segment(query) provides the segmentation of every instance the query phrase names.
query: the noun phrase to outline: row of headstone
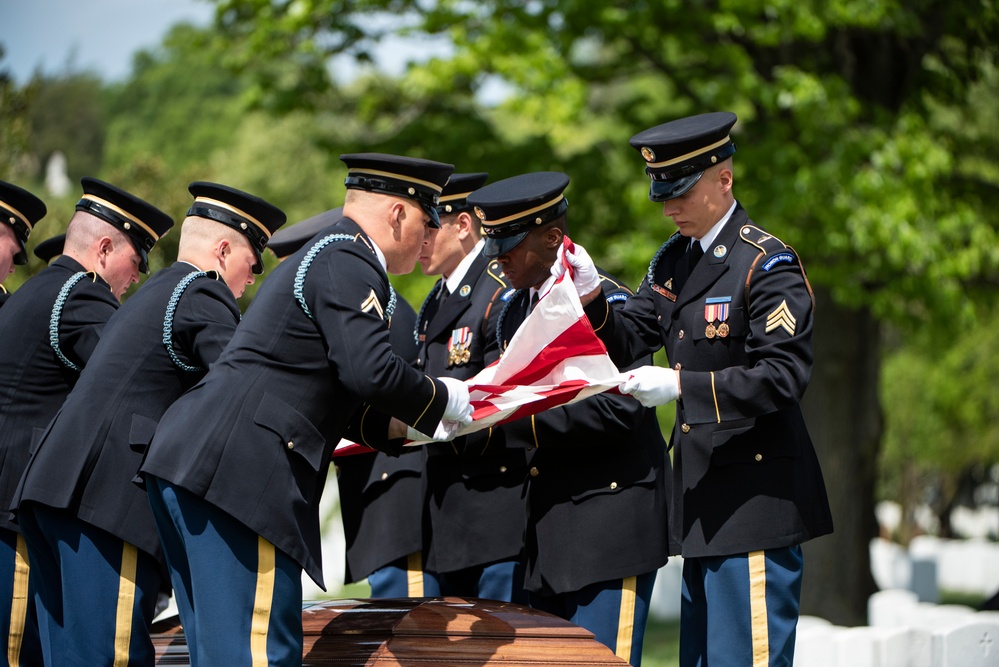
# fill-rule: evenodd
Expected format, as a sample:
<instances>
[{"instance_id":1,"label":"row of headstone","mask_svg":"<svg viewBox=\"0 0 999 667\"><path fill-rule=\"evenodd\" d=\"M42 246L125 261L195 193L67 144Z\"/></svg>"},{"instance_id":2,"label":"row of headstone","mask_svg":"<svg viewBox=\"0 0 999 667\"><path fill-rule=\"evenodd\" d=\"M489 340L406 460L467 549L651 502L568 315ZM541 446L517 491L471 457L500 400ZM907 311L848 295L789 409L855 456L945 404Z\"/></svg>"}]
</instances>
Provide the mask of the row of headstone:
<instances>
[{"instance_id":1,"label":"row of headstone","mask_svg":"<svg viewBox=\"0 0 999 667\"><path fill-rule=\"evenodd\" d=\"M799 620L794 661L798 667L999 667L999 612L977 612L971 608L957 605L936 605L920 601L914 592L902 590L886 590L873 595L868 603L869 626L848 628L835 626L821 618L803 617Z\"/></svg>"},{"instance_id":2,"label":"row of headstone","mask_svg":"<svg viewBox=\"0 0 999 667\"><path fill-rule=\"evenodd\" d=\"M973 508L959 505L950 512L949 521L953 534L965 539L999 539L999 507L996 503L996 496L999 491L999 485L991 483L978 489L988 493L980 493L982 504ZM876 503L875 513L883 535L893 535L900 527L902 520L902 506L897 502L887 500ZM920 504L914 508L910 520L915 528L927 534L937 534L940 529L940 520L936 513L926 504ZM999 471L999 465L994 468Z\"/></svg>"},{"instance_id":3,"label":"row of headstone","mask_svg":"<svg viewBox=\"0 0 999 667\"><path fill-rule=\"evenodd\" d=\"M871 541L870 550L872 574L880 589L905 589L916 593L921 602L938 602L940 590L989 596L999 590L999 544L981 539L963 540L946 540L930 536L922 536L912 539L908 549L880 537Z\"/></svg>"}]
</instances>

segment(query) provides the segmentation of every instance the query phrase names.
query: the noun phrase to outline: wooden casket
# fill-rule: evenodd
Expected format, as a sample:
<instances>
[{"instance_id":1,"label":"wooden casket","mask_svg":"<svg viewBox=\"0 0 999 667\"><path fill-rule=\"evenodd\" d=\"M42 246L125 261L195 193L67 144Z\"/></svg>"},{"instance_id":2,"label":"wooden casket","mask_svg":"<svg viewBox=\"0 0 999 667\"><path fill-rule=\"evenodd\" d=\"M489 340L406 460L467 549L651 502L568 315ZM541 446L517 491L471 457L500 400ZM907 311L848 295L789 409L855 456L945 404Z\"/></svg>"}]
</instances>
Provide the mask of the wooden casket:
<instances>
[{"instance_id":1,"label":"wooden casket","mask_svg":"<svg viewBox=\"0 0 999 667\"><path fill-rule=\"evenodd\" d=\"M487 600L448 597L444 598L424 598L337 600L303 603L304 666L384 666L447 665L523 667L591 665L620 667L628 664L594 639L592 633L558 617L520 605ZM153 625L153 640L159 665L189 665L187 646L176 616Z\"/></svg>"}]
</instances>

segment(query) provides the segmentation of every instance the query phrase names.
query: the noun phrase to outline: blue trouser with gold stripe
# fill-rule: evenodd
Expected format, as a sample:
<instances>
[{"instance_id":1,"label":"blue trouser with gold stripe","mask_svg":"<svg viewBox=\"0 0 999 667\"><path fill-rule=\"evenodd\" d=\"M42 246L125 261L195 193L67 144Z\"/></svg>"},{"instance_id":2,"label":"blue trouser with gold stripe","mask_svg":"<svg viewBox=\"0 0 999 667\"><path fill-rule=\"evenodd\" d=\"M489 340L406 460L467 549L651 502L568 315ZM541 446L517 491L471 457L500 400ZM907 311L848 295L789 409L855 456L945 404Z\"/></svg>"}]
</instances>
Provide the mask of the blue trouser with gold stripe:
<instances>
[{"instance_id":1,"label":"blue trouser with gold stripe","mask_svg":"<svg viewBox=\"0 0 999 667\"><path fill-rule=\"evenodd\" d=\"M153 665L155 656L148 628L152 620L162 581L158 566L154 558L115 536L78 519L68 512L29 502L20 508L19 519L31 562L31 576L35 586L40 638L46 664L63 666L122 665Z\"/></svg>"},{"instance_id":2,"label":"blue trouser with gold stripe","mask_svg":"<svg viewBox=\"0 0 999 667\"><path fill-rule=\"evenodd\" d=\"M803 561L801 547L794 546L731 556L684 559L681 607L680 667L778 667L792 664L799 607Z\"/></svg>"},{"instance_id":3,"label":"blue trouser with gold stripe","mask_svg":"<svg viewBox=\"0 0 999 667\"><path fill-rule=\"evenodd\" d=\"M0 604L2 608L0 615L0 632L3 638L3 655L0 659L0 664L23 667L39 667L44 663L39 641L34 599L34 586L29 577L29 557L26 545L21 534L12 530L0 529Z\"/></svg>"},{"instance_id":4,"label":"blue trouser with gold stripe","mask_svg":"<svg viewBox=\"0 0 999 667\"><path fill-rule=\"evenodd\" d=\"M290 557L228 514L186 490L153 476L147 476L147 492L170 571L175 597L191 656L191 667L280 665L301 666L303 649L301 567Z\"/></svg>"},{"instance_id":5,"label":"blue trouser with gold stripe","mask_svg":"<svg viewBox=\"0 0 999 667\"><path fill-rule=\"evenodd\" d=\"M432 573L424 571L422 565L422 556L418 551L406 557L400 558L368 575L367 579L370 586L372 598L437 597L441 595L441 588L437 576Z\"/></svg>"},{"instance_id":6,"label":"blue trouser with gold stripe","mask_svg":"<svg viewBox=\"0 0 999 667\"><path fill-rule=\"evenodd\" d=\"M529 603L528 594L523 588L524 573L523 566L519 561L501 561L496 563L470 567L452 572L437 574L440 584L440 595L449 596L472 597L525 604Z\"/></svg>"},{"instance_id":7,"label":"blue trouser with gold stripe","mask_svg":"<svg viewBox=\"0 0 999 667\"><path fill-rule=\"evenodd\" d=\"M530 597L532 607L563 618L593 633L597 641L609 647L619 657L638 667L641 663L642 649L651 596L656 576L655 571L641 575L596 583L585 587L579 591L546 596L531 592Z\"/></svg>"}]
</instances>

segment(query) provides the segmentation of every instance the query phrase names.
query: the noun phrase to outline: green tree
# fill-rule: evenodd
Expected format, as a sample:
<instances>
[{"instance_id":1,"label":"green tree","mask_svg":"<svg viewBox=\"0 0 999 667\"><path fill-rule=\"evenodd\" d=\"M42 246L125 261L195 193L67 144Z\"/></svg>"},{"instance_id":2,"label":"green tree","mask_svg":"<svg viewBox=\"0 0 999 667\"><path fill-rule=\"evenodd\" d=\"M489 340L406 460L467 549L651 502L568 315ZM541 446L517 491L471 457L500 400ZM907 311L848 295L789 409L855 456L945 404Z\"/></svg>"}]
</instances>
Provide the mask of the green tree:
<instances>
[{"instance_id":1,"label":"green tree","mask_svg":"<svg viewBox=\"0 0 999 667\"><path fill-rule=\"evenodd\" d=\"M56 77L36 77L31 86L36 92L29 114L31 126L31 151L35 160L44 168L54 152L61 152L66 158L67 173L72 181L78 182L81 177L96 174L102 165L105 139L105 114L102 82L96 75L85 73L70 73Z\"/></svg>"}]
</instances>

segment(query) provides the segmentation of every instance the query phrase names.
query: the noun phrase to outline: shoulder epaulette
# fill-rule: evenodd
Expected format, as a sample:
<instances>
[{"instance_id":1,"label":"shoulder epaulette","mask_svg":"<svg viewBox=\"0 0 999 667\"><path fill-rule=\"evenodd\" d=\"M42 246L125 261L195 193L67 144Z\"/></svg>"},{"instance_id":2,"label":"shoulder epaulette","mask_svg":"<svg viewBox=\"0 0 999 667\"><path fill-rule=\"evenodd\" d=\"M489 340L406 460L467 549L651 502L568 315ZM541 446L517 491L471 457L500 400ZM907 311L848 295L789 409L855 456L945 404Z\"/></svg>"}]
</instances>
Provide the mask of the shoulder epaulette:
<instances>
[{"instance_id":1,"label":"shoulder epaulette","mask_svg":"<svg viewBox=\"0 0 999 667\"><path fill-rule=\"evenodd\" d=\"M677 239L681 236L679 232L675 232L666 242L662 244L653 257L649 265L647 275L647 281L650 286L654 283L654 276L658 261L665 250L675 243Z\"/></svg>"},{"instance_id":2,"label":"shoulder epaulette","mask_svg":"<svg viewBox=\"0 0 999 667\"><path fill-rule=\"evenodd\" d=\"M80 271L74 274L66 281L58 293L51 312L49 326L49 339L50 345L60 362L69 369L76 371L82 371L81 367L67 358L62 351L59 342L59 327L63 310L66 302L73 287L86 277L92 276L95 281L97 273Z\"/></svg>"},{"instance_id":3,"label":"shoulder epaulette","mask_svg":"<svg viewBox=\"0 0 999 667\"><path fill-rule=\"evenodd\" d=\"M788 247L782 241L765 231L754 225L748 224L741 227L739 239L760 249L763 253L768 254Z\"/></svg>"},{"instance_id":4,"label":"shoulder epaulette","mask_svg":"<svg viewBox=\"0 0 999 667\"><path fill-rule=\"evenodd\" d=\"M488 275L505 288L508 284L503 276L503 272L498 262L494 260L488 264L486 270Z\"/></svg>"},{"instance_id":5,"label":"shoulder epaulette","mask_svg":"<svg viewBox=\"0 0 999 667\"><path fill-rule=\"evenodd\" d=\"M313 244L300 263L295 275L293 293L303 311L309 319L314 321L315 319L305 300L304 293L305 280L309 269L320 251L332 243L346 241L362 241L374 254L374 249L362 234L351 235L347 234L330 234L318 240ZM389 282L390 299L386 307L381 313L384 320L388 323L394 313L397 301L396 292Z\"/></svg>"},{"instance_id":6,"label":"shoulder epaulette","mask_svg":"<svg viewBox=\"0 0 999 667\"><path fill-rule=\"evenodd\" d=\"M202 367L189 365L181 360L174 349L173 338L173 322L180 299L188 287L198 278L205 277L218 281L221 277L218 271L193 271L182 278L175 287L168 302L164 318L162 341L173 363L182 370L188 372L200 372L206 370Z\"/></svg>"}]
</instances>

